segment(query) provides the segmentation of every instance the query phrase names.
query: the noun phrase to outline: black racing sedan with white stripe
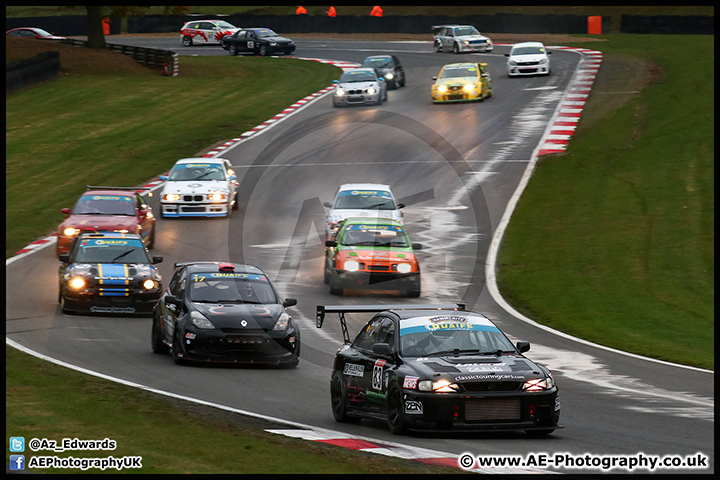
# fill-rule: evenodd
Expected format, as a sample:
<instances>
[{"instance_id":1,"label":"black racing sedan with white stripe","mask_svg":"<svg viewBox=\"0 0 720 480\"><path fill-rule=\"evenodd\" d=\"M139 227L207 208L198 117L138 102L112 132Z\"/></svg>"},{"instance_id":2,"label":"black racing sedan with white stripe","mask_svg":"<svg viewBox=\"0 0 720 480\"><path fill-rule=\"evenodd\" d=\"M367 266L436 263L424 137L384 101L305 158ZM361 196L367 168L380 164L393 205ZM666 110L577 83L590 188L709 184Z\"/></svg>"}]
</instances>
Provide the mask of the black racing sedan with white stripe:
<instances>
[{"instance_id":1,"label":"black racing sedan with white stripe","mask_svg":"<svg viewBox=\"0 0 720 480\"><path fill-rule=\"evenodd\" d=\"M430 430L442 432L520 430L530 435L544 436L559 428L560 404L557 387L551 373L545 366L535 363L522 354L531 348L528 342L512 343L495 324L483 315L464 310L464 305L410 305L318 306L316 324L321 329L327 313L339 313L345 343L336 352L331 378L330 393L333 416L339 422L356 422L363 418L378 419L386 422L392 432L398 434L414 430ZM349 340L345 314L374 314L353 340Z\"/></svg>"}]
</instances>

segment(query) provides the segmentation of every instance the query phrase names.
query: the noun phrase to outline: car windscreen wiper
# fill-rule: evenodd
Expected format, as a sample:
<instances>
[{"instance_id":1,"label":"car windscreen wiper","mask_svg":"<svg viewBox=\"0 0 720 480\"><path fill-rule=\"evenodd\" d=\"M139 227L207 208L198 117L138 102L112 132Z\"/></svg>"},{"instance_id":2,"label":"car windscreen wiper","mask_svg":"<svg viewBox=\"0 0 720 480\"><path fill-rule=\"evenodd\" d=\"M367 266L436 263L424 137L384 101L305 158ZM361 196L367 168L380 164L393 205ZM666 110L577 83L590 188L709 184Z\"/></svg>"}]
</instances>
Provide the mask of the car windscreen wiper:
<instances>
[{"instance_id":1,"label":"car windscreen wiper","mask_svg":"<svg viewBox=\"0 0 720 480\"><path fill-rule=\"evenodd\" d=\"M425 354L428 356L457 355L464 354L479 354L479 349L454 349L452 350L447 350L430 353Z\"/></svg>"},{"instance_id":2,"label":"car windscreen wiper","mask_svg":"<svg viewBox=\"0 0 720 480\"><path fill-rule=\"evenodd\" d=\"M108 263L117 263L118 260L135 251L135 250L136 249L133 248L129 249L117 256L110 262Z\"/></svg>"}]
</instances>

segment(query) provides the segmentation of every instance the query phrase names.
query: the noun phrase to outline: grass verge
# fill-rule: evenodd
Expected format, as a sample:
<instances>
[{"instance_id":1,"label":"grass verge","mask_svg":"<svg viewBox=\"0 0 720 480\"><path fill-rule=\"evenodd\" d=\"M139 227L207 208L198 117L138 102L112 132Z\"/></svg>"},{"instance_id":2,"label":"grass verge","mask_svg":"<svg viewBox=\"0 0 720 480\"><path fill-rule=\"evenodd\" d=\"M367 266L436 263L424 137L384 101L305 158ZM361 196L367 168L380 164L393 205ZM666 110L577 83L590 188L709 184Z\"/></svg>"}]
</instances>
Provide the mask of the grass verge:
<instances>
[{"instance_id":1,"label":"grass verge","mask_svg":"<svg viewBox=\"0 0 720 480\"><path fill-rule=\"evenodd\" d=\"M565 154L542 157L507 229L499 262L499 288L505 298L520 311L539 322L581 338L642 355L710 369L714 368L714 99L713 36L612 35L601 47L605 58L573 140ZM631 64L643 69L646 75L634 79L621 66ZM660 45L682 41L683 55L663 49ZM599 48L596 43L585 48Z\"/></svg>"}]
</instances>

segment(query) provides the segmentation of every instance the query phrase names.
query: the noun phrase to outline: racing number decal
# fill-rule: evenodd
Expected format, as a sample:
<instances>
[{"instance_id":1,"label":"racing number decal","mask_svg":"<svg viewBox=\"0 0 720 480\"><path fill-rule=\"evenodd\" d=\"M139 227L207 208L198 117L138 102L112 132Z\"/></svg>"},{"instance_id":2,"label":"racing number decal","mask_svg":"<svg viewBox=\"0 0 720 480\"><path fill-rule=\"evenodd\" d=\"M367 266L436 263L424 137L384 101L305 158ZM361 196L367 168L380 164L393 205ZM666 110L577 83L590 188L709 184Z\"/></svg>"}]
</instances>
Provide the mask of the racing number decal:
<instances>
[{"instance_id":1,"label":"racing number decal","mask_svg":"<svg viewBox=\"0 0 720 480\"><path fill-rule=\"evenodd\" d=\"M375 390L382 390L383 382L383 366L385 365L386 361L382 359L378 359L374 364L372 378L372 388Z\"/></svg>"},{"instance_id":2,"label":"racing number decal","mask_svg":"<svg viewBox=\"0 0 720 480\"><path fill-rule=\"evenodd\" d=\"M247 44L249 49L253 49L254 47L254 42L252 41L248 41Z\"/></svg>"}]
</instances>

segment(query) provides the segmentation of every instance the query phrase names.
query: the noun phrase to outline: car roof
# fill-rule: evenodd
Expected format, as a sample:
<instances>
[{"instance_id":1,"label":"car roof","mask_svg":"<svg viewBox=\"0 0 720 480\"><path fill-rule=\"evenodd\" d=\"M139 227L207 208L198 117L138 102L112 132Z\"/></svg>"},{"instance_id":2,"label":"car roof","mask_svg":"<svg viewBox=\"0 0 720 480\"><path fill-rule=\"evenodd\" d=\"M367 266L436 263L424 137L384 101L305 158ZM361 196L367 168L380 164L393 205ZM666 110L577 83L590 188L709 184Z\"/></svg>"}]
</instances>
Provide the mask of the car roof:
<instances>
[{"instance_id":1,"label":"car roof","mask_svg":"<svg viewBox=\"0 0 720 480\"><path fill-rule=\"evenodd\" d=\"M390 225L402 228L404 226L397 221L392 219L380 217L350 217L343 220L344 225L351 224L376 225Z\"/></svg>"},{"instance_id":2,"label":"car roof","mask_svg":"<svg viewBox=\"0 0 720 480\"><path fill-rule=\"evenodd\" d=\"M228 262L204 261L197 261L195 262L185 262L175 263L175 268L187 267L187 271L192 273L213 272L220 272L220 266L225 265L232 266L234 270L234 273L248 273L252 274L265 275L265 273L259 268L251 265L239 264Z\"/></svg>"},{"instance_id":3,"label":"car roof","mask_svg":"<svg viewBox=\"0 0 720 480\"><path fill-rule=\"evenodd\" d=\"M175 162L175 164L200 163L229 163L229 160L223 158L213 157L195 157L191 158L184 158L179 160Z\"/></svg>"},{"instance_id":4,"label":"car roof","mask_svg":"<svg viewBox=\"0 0 720 480\"><path fill-rule=\"evenodd\" d=\"M513 45L513 49L515 47L521 46L519 47L529 46L533 46L544 47L544 44L541 42L536 42L533 41L529 42L525 42L517 43Z\"/></svg>"},{"instance_id":5,"label":"car roof","mask_svg":"<svg viewBox=\"0 0 720 480\"><path fill-rule=\"evenodd\" d=\"M374 74L375 74L375 70L372 68L366 67L363 67L359 68L354 68L347 70L342 73L346 73L361 72L370 72Z\"/></svg>"},{"instance_id":6,"label":"car roof","mask_svg":"<svg viewBox=\"0 0 720 480\"><path fill-rule=\"evenodd\" d=\"M133 189L123 189L101 188L96 189L89 189L84 192L81 196L92 195L109 195L120 196L135 197L136 193L143 189L137 189L137 191Z\"/></svg>"},{"instance_id":7,"label":"car roof","mask_svg":"<svg viewBox=\"0 0 720 480\"><path fill-rule=\"evenodd\" d=\"M349 184L344 184L339 187L338 191L357 190L385 190L390 191L390 186L385 184L363 183L353 183Z\"/></svg>"},{"instance_id":8,"label":"car roof","mask_svg":"<svg viewBox=\"0 0 720 480\"><path fill-rule=\"evenodd\" d=\"M490 325L494 325L491 320L479 313L464 310L460 311L454 311L432 309L424 310L409 310L392 310L400 319L401 323L405 321L410 320L428 317L459 317L467 319L467 318L472 317L476 321L480 320L482 322L486 321Z\"/></svg>"},{"instance_id":9,"label":"car roof","mask_svg":"<svg viewBox=\"0 0 720 480\"><path fill-rule=\"evenodd\" d=\"M453 63L444 65L443 68L451 67L455 68L456 67L469 66L473 66L477 65L477 62L459 62L457 63Z\"/></svg>"},{"instance_id":10,"label":"car roof","mask_svg":"<svg viewBox=\"0 0 720 480\"><path fill-rule=\"evenodd\" d=\"M91 238L133 238L141 240L141 236L137 233L108 231L99 231L97 232L86 232L79 234L78 238L82 237Z\"/></svg>"}]
</instances>

